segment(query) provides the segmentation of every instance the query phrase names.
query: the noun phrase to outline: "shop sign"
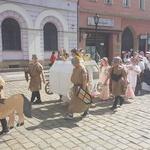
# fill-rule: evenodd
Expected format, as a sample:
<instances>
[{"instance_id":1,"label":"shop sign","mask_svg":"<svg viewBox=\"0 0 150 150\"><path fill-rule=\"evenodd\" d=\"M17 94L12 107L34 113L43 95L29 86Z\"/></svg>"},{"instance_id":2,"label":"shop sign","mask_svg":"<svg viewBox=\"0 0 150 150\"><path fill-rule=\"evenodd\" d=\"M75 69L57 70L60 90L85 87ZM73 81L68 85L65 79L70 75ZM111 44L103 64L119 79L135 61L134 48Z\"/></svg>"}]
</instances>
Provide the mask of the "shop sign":
<instances>
[{"instance_id":1,"label":"shop sign","mask_svg":"<svg viewBox=\"0 0 150 150\"><path fill-rule=\"evenodd\" d=\"M141 34L140 37L140 39L147 39L147 34Z\"/></svg>"},{"instance_id":2,"label":"shop sign","mask_svg":"<svg viewBox=\"0 0 150 150\"><path fill-rule=\"evenodd\" d=\"M100 26L113 27L114 25L114 20L112 19L108 19L100 18L99 21L98 26ZM88 17L88 25L95 25L94 18L92 17Z\"/></svg>"}]
</instances>

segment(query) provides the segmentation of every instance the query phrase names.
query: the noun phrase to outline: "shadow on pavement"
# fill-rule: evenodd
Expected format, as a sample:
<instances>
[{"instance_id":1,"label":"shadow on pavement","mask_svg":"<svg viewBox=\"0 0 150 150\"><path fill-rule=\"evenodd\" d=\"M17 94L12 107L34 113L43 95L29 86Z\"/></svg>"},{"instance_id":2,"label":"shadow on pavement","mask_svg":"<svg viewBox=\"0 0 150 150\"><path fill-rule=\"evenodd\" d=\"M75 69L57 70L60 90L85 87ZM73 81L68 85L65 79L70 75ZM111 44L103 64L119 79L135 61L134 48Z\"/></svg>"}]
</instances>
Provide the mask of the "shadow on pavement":
<instances>
[{"instance_id":1,"label":"shadow on pavement","mask_svg":"<svg viewBox=\"0 0 150 150\"><path fill-rule=\"evenodd\" d=\"M75 118L72 120L67 120L63 118L55 119L56 118L52 119L51 118L48 120L43 120L39 125L26 128L29 132L30 131L38 129L50 130L56 128L68 128L73 129L71 128L79 127L76 123L80 121L82 119L78 117L79 118Z\"/></svg>"},{"instance_id":2,"label":"shadow on pavement","mask_svg":"<svg viewBox=\"0 0 150 150\"><path fill-rule=\"evenodd\" d=\"M32 116L38 119L39 120L41 120L40 124L26 128L28 130L33 130L41 128L41 129L48 130L56 128L71 128L78 127L78 125L76 123L82 120L80 117L76 117L72 120L67 120L61 117L64 116L67 112L68 108L68 104L67 104L64 102L57 100L50 100L45 102L44 102L40 105L33 105L32 108ZM112 115L116 113L117 112L117 108L116 110L110 110L110 108L113 104L113 100L102 101L98 100L99 101L94 101L94 103L90 108L90 114L93 115ZM131 102L125 99L124 104L130 104ZM119 109L119 106L118 107Z\"/></svg>"},{"instance_id":3,"label":"shadow on pavement","mask_svg":"<svg viewBox=\"0 0 150 150\"><path fill-rule=\"evenodd\" d=\"M68 105L63 103L64 102L57 101L59 100L55 101L57 100L53 101L55 100L52 100L45 102L39 105L32 105L32 116L36 118L41 120L45 120L49 118L54 118L59 117L67 113L68 107Z\"/></svg>"}]
</instances>

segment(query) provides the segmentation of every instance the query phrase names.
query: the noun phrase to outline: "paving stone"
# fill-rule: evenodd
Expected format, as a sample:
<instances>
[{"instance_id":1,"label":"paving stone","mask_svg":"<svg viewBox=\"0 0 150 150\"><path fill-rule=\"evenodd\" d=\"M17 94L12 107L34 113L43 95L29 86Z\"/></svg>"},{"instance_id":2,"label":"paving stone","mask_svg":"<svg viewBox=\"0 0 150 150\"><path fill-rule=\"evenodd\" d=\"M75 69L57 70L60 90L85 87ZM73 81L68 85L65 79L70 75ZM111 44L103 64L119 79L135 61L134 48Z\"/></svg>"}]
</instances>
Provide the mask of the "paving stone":
<instances>
[{"instance_id":1,"label":"paving stone","mask_svg":"<svg viewBox=\"0 0 150 150\"><path fill-rule=\"evenodd\" d=\"M56 139L62 143L68 142L70 140L68 138L63 137Z\"/></svg>"},{"instance_id":2,"label":"paving stone","mask_svg":"<svg viewBox=\"0 0 150 150\"><path fill-rule=\"evenodd\" d=\"M150 149L150 145L148 143L142 142L138 144L140 146L147 149Z\"/></svg>"},{"instance_id":3,"label":"paving stone","mask_svg":"<svg viewBox=\"0 0 150 150\"><path fill-rule=\"evenodd\" d=\"M50 135L54 138L56 138L56 139L61 137L61 134L57 133Z\"/></svg>"},{"instance_id":4,"label":"paving stone","mask_svg":"<svg viewBox=\"0 0 150 150\"><path fill-rule=\"evenodd\" d=\"M106 141L102 139L98 138L98 139L93 140L100 145L104 145L107 141Z\"/></svg>"},{"instance_id":5,"label":"paving stone","mask_svg":"<svg viewBox=\"0 0 150 150\"><path fill-rule=\"evenodd\" d=\"M78 137L78 141L79 140L85 143L86 143L92 140L90 138L85 136L80 136L82 137Z\"/></svg>"},{"instance_id":6,"label":"paving stone","mask_svg":"<svg viewBox=\"0 0 150 150\"><path fill-rule=\"evenodd\" d=\"M122 143L120 143L116 145L117 147L121 149L125 149L129 147L128 146Z\"/></svg>"},{"instance_id":7,"label":"paving stone","mask_svg":"<svg viewBox=\"0 0 150 150\"><path fill-rule=\"evenodd\" d=\"M57 150L51 147L46 147L48 148L44 148L44 150Z\"/></svg>"},{"instance_id":8,"label":"paving stone","mask_svg":"<svg viewBox=\"0 0 150 150\"><path fill-rule=\"evenodd\" d=\"M129 135L134 138L138 138L142 136L136 133L132 133L130 134Z\"/></svg>"},{"instance_id":9,"label":"paving stone","mask_svg":"<svg viewBox=\"0 0 150 150\"><path fill-rule=\"evenodd\" d=\"M122 150L122 149L115 147L117 148L113 148L112 150Z\"/></svg>"},{"instance_id":10,"label":"paving stone","mask_svg":"<svg viewBox=\"0 0 150 150\"><path fill-rule=\"evenodd\" d=\"M30 141L32 141L33 143L37 144L43 141L43 139L40 138L31 139ZM44 140L45 140L45 139Z\"/></svg>"},{"instance_id":11,"label":"paving stone","mask_svg":"<svg viewBox=\"0 0 150 150\"><path fill-rule=\"evenodd\" d=\"M140 143L140 140L138 139L132 138L134 137L129 137L128 140L133 143L136 144Z\"/></svg>"},{"instance_id":12,"label":"paving stone","mask_svg":"<svg viewBox=\"0 0 150 150\"><path fill-rule=\"evenodd\" d=\"M83 149L79 147L75 147L70 150L81 150Z\"/></svg>"},{"instance_id":13,"label":"paving stone","mask_svg":"<svg viewBox=\"0 0 150 150\"><path fill-rule=\"evenodd\" d=\"M12 140L8 140L7 142L8 146L9 144L10 146L18 143L18 141L11 139Z\"/></svg>"},{"instance_id":14,"label":"paving stone","mask_svg":"<svg viewBox=\"0 0 150 150\"><path fill-rule=\"evenodd\" d=\"M24 148L25 147L27 149L37 146L33 143L31 142L29 142L25 144L22 144Z\"/></svg>"},{"instance_id":15,"label":"paving stone","mask_svg":"<svg viewBox=\"0 0 150 150\"><path fill-rule=\"evenodd\" d=\"M90 147L95 148L99 147L99 144L93 141L91 141L86 144L90 146Z\"/></svg>"},{"instance_id":16,"label":"paving stone","mask_svg":"<svg viewBox=\"0 0 150 150\"><path fill-rule=\"evenodd\" d=\"M72 142L65 142L67 143L63 143L66 147L71 148L69 149L76 147L77 145Z\"/></svg>"},{"instance_id":17,"label":"paving stone","mask_svg":"<svg viewBox=\"0 0 150 150\"><path fill-rule=\"evenodd\" d=\"M115 148L115 146L109 143L107 143L102 146L107 149L111 149Z\"/></svg>"},{"instance_id":18,"label":"paving stone","mask_svg":"<svg viewBox=\"0 0 150 150\"><path fill-rule=\"evenodd\" d=\"M90 134L92 135L88 135L88 138L92 140L94 140L98 138L99 137L94 135Z\"/></svg>"},{"instance_id":19,"label":"paving stone","mask_svg":"<svg viewBox=\"0 0 150 150\"><path fill-rule=\"evenodd\" d=\"M136 150L142 150L142 147L137 145L137 144L132 143L128 143L127 145L132 148ZM130 148L129 147L129 149L130 149Z\"/></svg>"},{"instance_id":20,"label":"paving stone","mask_svg":"<svg viewBox=\"0 0 150 150\"><path fill-rule=\"evenodd\" d=\"M88 146L87 147L86 145L85 150L94 150L92 147Z\"/></svg>"},{"instance_id":21,"label":"paving stone","mask_svg":"<svg viewBox=\"0 0 150 150\"><path fill-rule=\"evenodd\" d=\"M36 147L29 148L28 150L40 150L40 147L39 149L36 145Z\"/></svg>"},{"instance_id":22,"label":"paving stone","mask_svg":"<svg viewBox=\"0 0 150 150\"><path fill-rule=\"evenodd\" d=\"M0 144L0 148L2 149L7 148L7 144L2 142Z\"/></svg>"},{"instance_id":23,"label":"paving stone","mask_svg":"<svg viewBox=\"0 0 150 150\"><path fill-rule=\"evenodd\" d=\"M62 147L55 148L55 150L71 150L65 146L60 146Z\"/></svg>"},{"instance_id":24,"label":"paving stone","mask_svg":"<svg viewBox=\"0 0 150 150\"><path fill-rule=\"evenodd\" d=\"M127 144L131 141L129 141L127 137L127 139L123 138L119 138L121 139L118 139L118 141L124 144Z\"/></svg>"},{"instance_id":25,"label":"paving stone","mask_svg":"<svg viewBox=\"0 0 150 150\"><path fill-rule=\"evenodd\" d=\"M113 139L108 140L108 142L115 146L116 145L120 142L119 141L112 138Z\"/></svg>"},{"instance_id":26,"label":"paving stone","mask_svg":"<svg viewBox=\"0 0 150 150\"><path fill-rule=\"evenodd\" d=\"M57 142L52 143L51 146L55 148L57 148L63 145L62 143L57 141Z\"/></svg>"},{"instance_id":27,"label":"paving stone","mask_svg":"<svg viewBox=\"0 0 150 150\"><path fill-rule=\"evenodd\" d=\"M107 149L101 146L100 146L96 148L94 149L96 150L107 150Z\"/></svg>"},{"instance_id":28,"label":"paving stone","mask_svg":"<svg viewBox=\"0 0 150 150\"><path fill-rule=\"evenodd\" d=\"M77 145L79 146L79 147L83 149L85 149L86 145L86 143L81 143Z\"/></svg>"}]
</instances>

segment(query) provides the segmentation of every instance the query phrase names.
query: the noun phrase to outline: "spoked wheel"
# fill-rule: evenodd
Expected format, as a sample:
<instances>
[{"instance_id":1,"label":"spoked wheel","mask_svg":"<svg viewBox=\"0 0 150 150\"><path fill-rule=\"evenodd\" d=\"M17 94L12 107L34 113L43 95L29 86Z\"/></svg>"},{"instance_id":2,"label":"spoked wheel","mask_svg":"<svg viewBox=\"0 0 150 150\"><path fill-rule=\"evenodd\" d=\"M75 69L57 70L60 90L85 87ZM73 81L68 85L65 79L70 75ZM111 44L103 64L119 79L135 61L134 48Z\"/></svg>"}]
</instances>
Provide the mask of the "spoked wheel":
<instances>
[{"instance_id":1,"label":"spoked wheel","mask_svg":"<svg viewBox=\"0 0 150 150\"><path fill-rule=\"evenodd\" d=\"M69 90L67 92L67 96L70 101L73 94L73 86L71 86Z\"/></svg>"},{"instance_id":2,"label":"spoked wheel","mask_svg":"<svg viewBox=\"0 0 150 150\"><path fill-rule=\"evenodd\" d=\"M45 90L46 94L50 95L53 94L50 90L49 81L48 81L45 86Z\"/></svg>"},{"instance_id":3,"label":"spoked wheel","mask_svg":"<svg viewBox=\"0 0 150 150\"><path fill-rule=\"evenodd\" d=\"M96 85L96 89L95 89L98 94L100 94L103 90L104 87L102 83L101 82L97 82Z\"/></svg>"}]
</instances>

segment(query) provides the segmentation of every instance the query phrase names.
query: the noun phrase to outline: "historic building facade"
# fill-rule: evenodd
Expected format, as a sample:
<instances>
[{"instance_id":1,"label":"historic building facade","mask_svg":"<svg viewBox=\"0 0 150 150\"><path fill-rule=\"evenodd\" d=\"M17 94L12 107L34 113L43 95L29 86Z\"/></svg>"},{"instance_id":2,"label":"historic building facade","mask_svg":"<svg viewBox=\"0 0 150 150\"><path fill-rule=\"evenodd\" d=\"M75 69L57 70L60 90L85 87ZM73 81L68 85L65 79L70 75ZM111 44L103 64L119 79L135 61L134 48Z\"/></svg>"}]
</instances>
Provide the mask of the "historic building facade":
<instances>
[{"instance_id":1,"label":"historic building facade","mask_svg":"<svg viewBox=\"0 0 150 150\"><path fill-rule=\"evenodd\" d=\"M41 62L46 65L46 60L49 60L52 51L58 51L61 47L69 50L77 46L77 0L32 0L28 1L24 0L9 0L5 1L0 1L0 67L17 67L26 66L31 58L32 54L36 54Z\"/></svg>"},{"instance_id":2,"label":"historic building facade","mask_svg":"<svg viewBox=\"0 0 150 150\"><path fill-rule=\"evenodd\" d=\"M96 48L101 57L106 56L112 59L113 56L121 55L125 51L145 51L150 49L150 41L149 37L150 29L150 1L146 0L79 0L79 5L78 9L79 15L79 29L78 27L79 35L79 46L87 50L92 55L94 55ZM100 17L97 29L94 21L94 17L97 13Z\"/></svg>"}]
</instances>

